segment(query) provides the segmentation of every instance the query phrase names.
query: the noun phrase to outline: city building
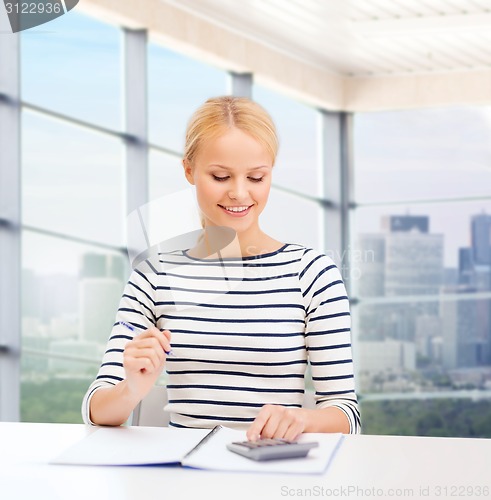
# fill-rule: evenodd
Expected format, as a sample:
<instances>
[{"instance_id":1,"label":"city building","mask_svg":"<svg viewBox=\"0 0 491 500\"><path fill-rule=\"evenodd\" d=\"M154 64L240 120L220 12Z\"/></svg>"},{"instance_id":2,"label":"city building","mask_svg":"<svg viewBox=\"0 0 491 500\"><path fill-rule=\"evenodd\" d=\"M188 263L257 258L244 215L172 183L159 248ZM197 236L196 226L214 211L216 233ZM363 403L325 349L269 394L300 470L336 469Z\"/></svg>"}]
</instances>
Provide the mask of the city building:
<instances>
[{"instance_id":1,"label":"city building","mask_svg":"<svg viewBox=\"0 0 491 500\"><path fill-rule=\"evenodd\" d=\"M376 234L363 234L359 236L358 243L361 250L372 249L375 256L374 262L364 262L361 266L361 275L357 290L359 297L367 299L374 297L388 297L438 295L443 282L443 235L429 233L429 216L392 215L382 218L382 228L386 231ZM391 302L360 307L360 339L381 339L390 338L415 343L416 335L416 321L419 316L430 316L438 317L438 301L426 302L413 299L409 302Z\"/></svg>"},{"instance_id":2,"label":"city building","mask_svg":"<svg viewBox=\"0 0 491 500\"><path fill-rule=\"evenodd\" d=\"M99 278L83 278L80 282L80 338L87 342L93 342L103 344L107 342L111 331L122 292L122 283L117 279L106 277Z\"/></svg>"},{"instance_id":3,"label":"city building","mask_svg":"<svg viewBox=\"0 0 491 500\"><path fill-rule=\"evenodd\" d=\"M480 214L472 217L471 227L472 245L474 261L476 265L484 265L491 266L491 215L484 214Z\"/></svg>"},{"instance_id":4,"label":"city building","mask_svg":"<svg viewBox=\"0 0 491 500\"><path fill-rule=\"evenodd\" d=\"M378 373L390 370L397 371L414 371L416 368L416 351L414 342L400 341L391 339L387 339L382 341L360 341L357 346L357 358L362 366L362 370L372 373Z\"/></svg>"},{"instance_id":5,"label":"city building","mask_svg":"<svg viewBox=\"0 0 491 500\"><path fill-rule=\"evenodd\" d=\"M391 215L382 218L382 229L386 232L394 233L397 232L407 232L416 231L422 233L429 233L429 216L395 215Z\"/></svg>"}]
</instances>

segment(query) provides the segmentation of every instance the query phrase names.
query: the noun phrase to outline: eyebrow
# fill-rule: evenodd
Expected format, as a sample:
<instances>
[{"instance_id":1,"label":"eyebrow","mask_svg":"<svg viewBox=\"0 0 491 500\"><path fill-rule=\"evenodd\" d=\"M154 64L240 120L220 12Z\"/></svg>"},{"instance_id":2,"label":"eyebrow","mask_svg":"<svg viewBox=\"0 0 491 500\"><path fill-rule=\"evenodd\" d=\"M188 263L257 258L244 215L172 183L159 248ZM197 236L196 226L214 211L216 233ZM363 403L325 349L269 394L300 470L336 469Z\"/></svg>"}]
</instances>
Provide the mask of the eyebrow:
<instances>
[{"instance_id":1,"label":"eyebrow","mask_svg":"<svg viewBox=\"0 0 491 500\"><path fill-rule=\"evenodd\" d=\"M209 167L218 167L222 168L226 170L232 170L232 169L226 166L218 164L210 164ZM250 170L257 170L263 168L270 168L269 166L265 165L261 165L259 166L254 167L247 169Z\"/></svg>"}]
</instances>

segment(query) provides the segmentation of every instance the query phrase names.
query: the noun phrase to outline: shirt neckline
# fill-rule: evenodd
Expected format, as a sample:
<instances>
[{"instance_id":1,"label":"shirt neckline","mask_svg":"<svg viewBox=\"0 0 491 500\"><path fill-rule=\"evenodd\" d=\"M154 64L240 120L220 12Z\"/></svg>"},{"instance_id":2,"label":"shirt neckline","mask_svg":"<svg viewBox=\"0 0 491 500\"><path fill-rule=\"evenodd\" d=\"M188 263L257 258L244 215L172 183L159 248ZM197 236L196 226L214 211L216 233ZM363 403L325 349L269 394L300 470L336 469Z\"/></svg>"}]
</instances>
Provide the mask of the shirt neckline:
<instances>
[{"instance_id":1,"label":"shirt neckline","mask_svg":"<svg viewBox=\"0 0 491 500\"><path fill-rule=\"evenodd\" d=\"M286 243L278 249L274 251L263 254L254 255L242 257L241 258L235 257L225 257L221 259L202 259L195 257L190 256L187 252L190 249L182 250L183 255L188 258L192 260L203 262L213 262L228 261L251 260L264 258L276 255L284 251L290 244Z\"/></svg>"}]
</instances>

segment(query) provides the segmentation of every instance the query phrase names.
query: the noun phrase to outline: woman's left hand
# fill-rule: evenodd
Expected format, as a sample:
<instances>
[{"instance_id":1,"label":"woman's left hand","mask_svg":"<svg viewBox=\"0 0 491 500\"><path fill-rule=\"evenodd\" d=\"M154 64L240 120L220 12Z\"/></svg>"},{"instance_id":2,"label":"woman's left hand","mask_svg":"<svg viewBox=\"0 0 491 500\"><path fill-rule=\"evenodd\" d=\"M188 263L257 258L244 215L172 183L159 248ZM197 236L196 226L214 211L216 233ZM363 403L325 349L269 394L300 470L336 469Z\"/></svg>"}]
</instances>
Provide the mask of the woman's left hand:
<instances>
[{"instance_id":1,"label":"woman's left hand","mask_svg":"<svg viewBox=\"0 0 491 500\"><path fill-rule=\"evenodd\" d=\"M306 410L301 408L289 408L279 405L273 405L269 404L263 406L256 418L247 431L247 439L253 441L262 438L281 438L289 440L295 440L305 429L307 425L307 419Z\"/></svg>"}]
</instances>

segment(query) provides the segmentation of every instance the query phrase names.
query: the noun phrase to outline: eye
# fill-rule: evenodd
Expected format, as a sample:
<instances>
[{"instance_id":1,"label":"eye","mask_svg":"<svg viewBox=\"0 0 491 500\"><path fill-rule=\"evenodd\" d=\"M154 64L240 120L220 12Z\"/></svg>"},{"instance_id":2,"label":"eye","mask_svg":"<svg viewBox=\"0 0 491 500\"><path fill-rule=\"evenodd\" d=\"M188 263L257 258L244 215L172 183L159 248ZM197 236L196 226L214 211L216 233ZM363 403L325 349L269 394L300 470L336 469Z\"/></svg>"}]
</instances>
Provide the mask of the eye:
<instances>
[{"instance_id":1,"label":"eye","mask_svg":"<svg viewBox=\"0 0 491 500\"><path fill-rule=\"evenodd\" d=\"M249 179L254 182L261 182L263 179L263 177L259 178L250 177Z\"/></svg>"},{"instance_id":2,"label":"eye","mask_svg":"<svg viewBox=\"0 0 491 500\"><path fill-rule=\"evenodd\" d=\"M224 177L220 177L213 175L213 178L217 181L224 181L228 179L228 176Z\"/></svg>"}]
</instances>

